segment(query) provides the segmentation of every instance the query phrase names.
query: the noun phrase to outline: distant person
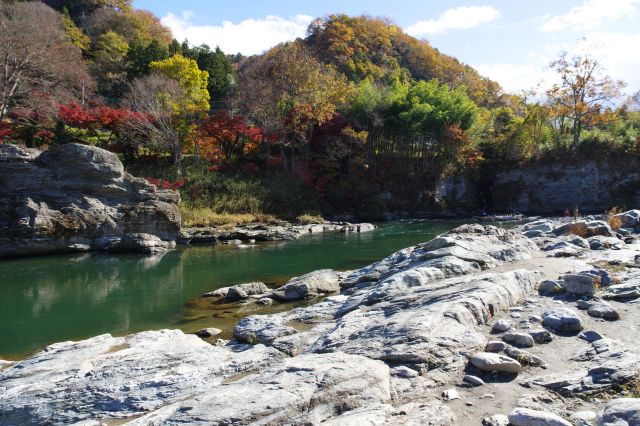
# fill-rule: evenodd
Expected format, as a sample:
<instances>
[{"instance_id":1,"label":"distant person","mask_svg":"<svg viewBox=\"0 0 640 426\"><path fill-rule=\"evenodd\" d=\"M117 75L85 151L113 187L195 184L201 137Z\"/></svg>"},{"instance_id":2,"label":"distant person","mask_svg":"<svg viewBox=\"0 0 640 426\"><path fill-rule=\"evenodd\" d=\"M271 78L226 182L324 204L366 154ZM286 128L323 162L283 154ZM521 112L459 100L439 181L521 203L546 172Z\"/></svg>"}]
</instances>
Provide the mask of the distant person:
<instances>
[{"instance_id":1,"label":"distant person","mask_svg":"<svg viewBox=\"0 0 640 426\"><path fill-rule=\"evenodd\" d=\"M563 215L564 218L563 219L564 222L568 222L571 215L571 214L568 208L565 208Z\"/></svg>"},{"instance_id":2,"label":"distant person","mask_svg":"<svg viewBox=\"0 0 640 426\"><path fill-rule=\"evenodd\" d=\"M575 220L577 220L580 214L579 215L579 211L577 207L577 205L574 209L573 214Z\"/></svg>"}]
</instances>

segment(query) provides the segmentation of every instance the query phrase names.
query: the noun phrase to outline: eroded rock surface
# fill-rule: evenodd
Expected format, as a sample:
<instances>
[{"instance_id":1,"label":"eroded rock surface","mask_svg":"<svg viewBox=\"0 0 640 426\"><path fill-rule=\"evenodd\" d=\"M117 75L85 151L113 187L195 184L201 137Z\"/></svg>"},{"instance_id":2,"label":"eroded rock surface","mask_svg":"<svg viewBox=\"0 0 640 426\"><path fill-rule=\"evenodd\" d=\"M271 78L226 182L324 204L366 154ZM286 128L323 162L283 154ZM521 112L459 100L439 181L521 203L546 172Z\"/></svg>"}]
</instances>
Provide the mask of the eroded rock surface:
<instances>
[{"instance_id":1,"label":"eroded rock surface","mask_svg":"<svg viewBox=\"0 0 640 426\"><path fill-rule=\"evenodd\" d=\"M601 395L631 396L636 391L640 366L637 297L639 273L634 263L640 247L617 236L584 238L552 232L563 223L548 219L521 233L488 226L465 225L429 241L400 251L364 268L345 273L325 269L290 280L292 300L323 296L318 302L276 314L247 316L239 321L233 332L235 340L211 345L195 337L172 331L148 332L122 338L100 337L81 342L57 344L29 359L0 371L0 410L10 414L9 424L90 420L108 423L115 419L132 424L385 424L472 425L476 424L559 425L600 423L608 425L636 424L638 408L635 398L615 399L608 403ZM564 240L579 249L566 258L543 249ZM606 241L598 250L590 249L591 241ZM619 313L618 321L610 321L609 307ZM526 238L530 230L544 234ZM228 287L215 295L226 298ZM265 297L261 286L255 297Z\"/></svg>"},{"instance_id":2,"label":"eroded rock surface","mask_svg":"<svg viewBox=\"0 0 640 426\"><path fill-rule=\"evenodd\" d=\"M99 148L76 144L64 144L43 152L10 145L0 145L0 257L17 256L62 252L98 250L157 252L172 248L180 227L180 216L177 206L179 195L176 191L161 190L141 179L125 173L122 163L115 154Z\"/></svg>"}]
</instances>

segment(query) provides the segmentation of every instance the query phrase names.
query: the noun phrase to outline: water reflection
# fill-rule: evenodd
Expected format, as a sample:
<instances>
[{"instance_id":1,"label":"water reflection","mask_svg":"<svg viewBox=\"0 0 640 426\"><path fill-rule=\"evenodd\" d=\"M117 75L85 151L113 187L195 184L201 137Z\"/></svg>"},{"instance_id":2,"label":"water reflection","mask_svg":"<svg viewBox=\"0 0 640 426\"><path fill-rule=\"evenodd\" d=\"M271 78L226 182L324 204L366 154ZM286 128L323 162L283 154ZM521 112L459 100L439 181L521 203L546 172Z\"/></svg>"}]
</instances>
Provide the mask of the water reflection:
<instances>
[{"instance_id":1,"label":"water reflection","mask_svg":"<svg viewBox=\"0 0 640 426\"><path fill-rule=\"evenodd\" d=\"M282 283L291 277L322 268L346 270L363 266L398 249L424 241L452 227L454 222L415 222L388 224L373 232L361 234L326 234L307 237L293 242L264 243L254 248L240 249L233 246L192 246L156 256L83 254L40 257L0 261L0 358L23 354L49 343L66 340L75 340L103 333L123 334L149 329L177 326L191 332L197 325L215 326L216 317L231 324L240 314L236 311L221 311L202 304L197 298L203 293L224 286L251 281Z\"/></svg>"}]
</instances>

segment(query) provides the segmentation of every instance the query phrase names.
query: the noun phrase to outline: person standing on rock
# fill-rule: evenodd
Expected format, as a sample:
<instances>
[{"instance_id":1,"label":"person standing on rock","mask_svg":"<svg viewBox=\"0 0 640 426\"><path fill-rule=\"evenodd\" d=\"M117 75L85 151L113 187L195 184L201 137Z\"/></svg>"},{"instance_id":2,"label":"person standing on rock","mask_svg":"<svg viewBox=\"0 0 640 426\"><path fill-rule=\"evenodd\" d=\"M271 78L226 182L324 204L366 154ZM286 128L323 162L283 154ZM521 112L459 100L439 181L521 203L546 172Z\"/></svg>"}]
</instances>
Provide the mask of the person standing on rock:
<instances>
[{"instance_id":1,"label":"person standing on rock","mask_svg":"<svg viewBox=\"0 0 640 426\"><path fill-rule=\"evenodd\" d=\"M577 220L579 216L579 211L577 205L574 209L573 214L575 220Z\"/></svg>"}]
</instances>

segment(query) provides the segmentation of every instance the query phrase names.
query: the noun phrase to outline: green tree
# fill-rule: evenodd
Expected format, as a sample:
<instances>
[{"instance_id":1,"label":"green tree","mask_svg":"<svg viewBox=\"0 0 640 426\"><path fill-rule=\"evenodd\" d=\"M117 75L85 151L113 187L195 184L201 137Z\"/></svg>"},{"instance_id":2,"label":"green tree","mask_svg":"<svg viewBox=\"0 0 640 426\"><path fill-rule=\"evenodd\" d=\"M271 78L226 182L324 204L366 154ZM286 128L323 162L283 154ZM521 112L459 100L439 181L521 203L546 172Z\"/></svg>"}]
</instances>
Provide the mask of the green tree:
<instances>
[{"instance_id":1,"label":"green tree","mask_svg":"<svg viewBox=\"0 0 640 426\"><path fill-rule=\"evenodd\" d=\"M183 52L184 55L196 61L200 69L209 72L209 79L208 90L214 100L214 108L220 108L225 106L225 101L235 83L235 74L228 58L218 46L213 52L208 45L204 44L203 45L191 48Z\"/></svg>"},{"instance_id":2,"label":"green tree","mask_svg":"<svg viewBox=\"0 0 640 426\"><path fill-rule=\"evenodd\" d=\"M70 16L67 8L65 7L62 12L61 16L63 25L65 30L70 38L73 44L79 48L84 52L88 50L91 44L91 40L88 36L84 34L80 28L78 28Z\"/></svg>"},{"instance_id":3,"label":"green tree","mask_svg":"<svg viewBox=\"0 0 640 426\"><path fill-rule=\"evenodd\" d=\"M91 54L92 60L91 70L98 83L98 91L114 104L123 95L127 83L126 58L129 46L124 37L113 31L108 31L100 36L94 44Z\"/></svg>"},{"instance_id":4,"label":"green tree","mask_svg":"<svg viewBox=\"0 0 640 426\"><path fill-rule=\"evenodd\" d=\"M156 40L152 40L150 43L146 44L141 39L136 39L129 47L127 54L127 76L129 80L146 75L150 73L150 63L160 61L168 58L169 54L168 49L161 46L161 44Z\"/></svg>"},{"instance_id":5,"label":"green tree","mask_svg":"<svg viewBox=\"0 0 640 426\"><path fill-rule=\"evenodd\" d=\"M393 100L389 111L390 115L386 123L395 130L414 135L431 134L438 137L446 126L456 125L464 131L470 128L473 123L477 110L477 106L468 96L464 87L459 87L452 90L447 84L442 84L436 79L428 81L420 81L410 87L399 83L395 83L395 88L392 93Z\"/></svg>"}]
</instances>

